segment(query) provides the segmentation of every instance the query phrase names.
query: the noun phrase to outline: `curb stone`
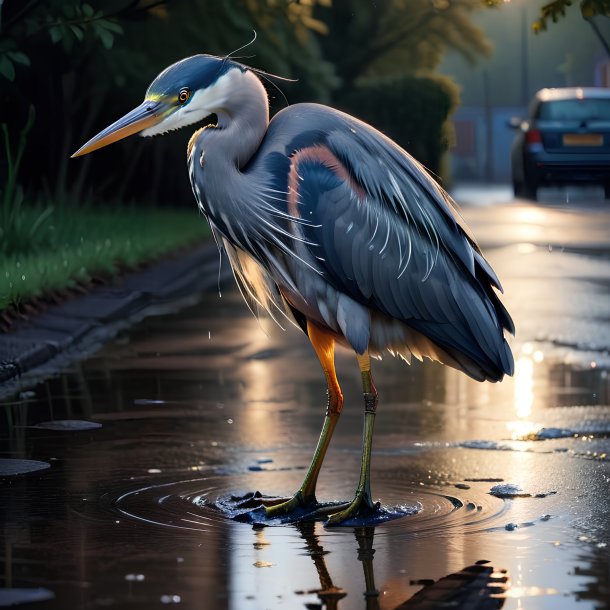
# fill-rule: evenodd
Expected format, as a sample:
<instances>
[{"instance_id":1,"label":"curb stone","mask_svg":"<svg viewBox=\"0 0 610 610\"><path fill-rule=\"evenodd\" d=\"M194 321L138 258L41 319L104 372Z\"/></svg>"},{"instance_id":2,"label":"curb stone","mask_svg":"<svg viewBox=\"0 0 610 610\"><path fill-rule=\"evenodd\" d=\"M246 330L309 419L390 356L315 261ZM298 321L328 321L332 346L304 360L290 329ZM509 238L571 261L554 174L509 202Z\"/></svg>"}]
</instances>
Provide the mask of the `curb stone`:
<instances>
[{"instance_id":1,"label":"curb stone","mask_svg":"<svg viewBox=\"0 0 610 610\"><path fill-rule=\"evenodd\" d=\"M74 362L90 355L120 332L149 316L173 312L199 301L204 291L230 276L230 268L225 264L218 273L219 256L215 243L209 242L182 256L163 261L145 270L116 278L112 284L99 287L89 293L51 307L39 316L17 322L9 332L0 335L0 399L10 396L54 374Z\"/></svg>"}]
</instances>

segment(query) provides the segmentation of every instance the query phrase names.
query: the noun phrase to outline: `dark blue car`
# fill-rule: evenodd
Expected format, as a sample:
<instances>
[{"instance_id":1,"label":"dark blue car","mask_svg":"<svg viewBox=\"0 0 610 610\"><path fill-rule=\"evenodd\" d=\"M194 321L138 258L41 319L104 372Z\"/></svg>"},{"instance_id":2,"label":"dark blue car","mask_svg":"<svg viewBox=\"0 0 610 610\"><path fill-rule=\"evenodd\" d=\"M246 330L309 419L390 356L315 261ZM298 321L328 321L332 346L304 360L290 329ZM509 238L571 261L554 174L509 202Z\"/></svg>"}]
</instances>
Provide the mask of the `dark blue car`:
<instances>
[{"instance_id":1,"label":"dark blue car","mask_svg":"<svg viewBox=\"0 0 610 610\"><path fill-rule=\"evenodd\" d=\"M512 173L515 196L536 199L538 186L597 183L604 185L605 199L610 199L610 89L598 88L575 87L567 88L543 89L537 93L530 106L528 119L512 119L510 126L519 130L512 147Z\"/></svg>"}]
</instances>

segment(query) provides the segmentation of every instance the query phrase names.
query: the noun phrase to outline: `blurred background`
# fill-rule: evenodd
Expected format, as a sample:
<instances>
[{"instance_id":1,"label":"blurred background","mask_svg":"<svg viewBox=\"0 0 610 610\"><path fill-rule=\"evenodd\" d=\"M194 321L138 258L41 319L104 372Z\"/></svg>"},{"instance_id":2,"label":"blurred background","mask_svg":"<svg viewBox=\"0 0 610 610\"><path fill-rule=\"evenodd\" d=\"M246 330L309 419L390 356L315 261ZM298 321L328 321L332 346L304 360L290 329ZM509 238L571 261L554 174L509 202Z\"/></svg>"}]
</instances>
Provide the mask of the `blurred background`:
<instances>
[{"instance_id":1,"label":"blurred background","mask_svg":"<svg viewBox=\"0 0 610 610\"><path fill-rule=\"evenodd\" d=\"M0 312L72 285L89 282L93 276L116 271L118 260L129 266L174 248L194 230L176 215L172 225L164 215L150 230L151 244L137 244L131 226L152 219L137 212L154 208L192 211L193 203L185 163L185 146L190 133L178 132L156 140L135 138L74 161L68 157L90 137L140 102L149 83L168 64L195 53L228 54L249 42L256 30L257 41L236 54L243 62L297 82L273 80L268 89L273 111L304 100L328 103L369 121L407 149L447 186L462 181L505 182L510 181L510 146L514 135L505 124L512 116L523 117L530 98L542 87L580 85L608 86L610 77L608 1L456 0L230 0L219 2L204 0L0 0L0 189ZM50 270L46 252L63 251ZM172 233L161 248L163 231ZM130 227L124 239L119 236L124 227ZM92 220L106 214L101 224ZM132 216L123 216L126 204ZM120 210L109 219L109 210Z\"/></svg>"}]
</instances>

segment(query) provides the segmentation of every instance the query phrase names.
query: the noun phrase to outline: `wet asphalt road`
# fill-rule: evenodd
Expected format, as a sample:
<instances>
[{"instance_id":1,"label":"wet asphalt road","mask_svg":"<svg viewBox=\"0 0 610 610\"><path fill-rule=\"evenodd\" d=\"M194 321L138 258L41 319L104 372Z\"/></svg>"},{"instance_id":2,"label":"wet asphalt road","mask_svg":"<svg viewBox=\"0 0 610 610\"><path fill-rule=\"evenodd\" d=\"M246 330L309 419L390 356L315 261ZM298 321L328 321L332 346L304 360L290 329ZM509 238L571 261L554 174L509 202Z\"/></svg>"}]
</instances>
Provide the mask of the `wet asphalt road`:
<instances>
[{"instance_id":1,"label":"wet asphalt road","mask_svg":"<svg viewBox=\"0 0 610 610\"><path fill-rule=\"evenodd\" d=\"M461 189L455 193L467 220L505 287L504 301L516 321L515 376L499 384L479 384L450 369L429 363L407 365L387 358L373 368L381 399L373 455L373 492L391 511L416 513L375 527L326 529L322 524L257 528L234 522L214 507L218 499L253 490L287 496L300 484L323 419L325 386L315 356L301 332L255 321L231 285L205 294L200 304L174 315L148 319L87 360L5 404L0 429L0 457L38 460L51 465L43 471L0 480L3 586L0 603L38 598L32 608L315 608L397 608L433 608L452 595L458 606L509 609L606 609L610 593L610 381L610 206L593 191L543 192L539 203L512 200L506 190ZM350 354L340 352L337 364L347 403L320 478L319 499L346 499L352 494L358 477L361 403L357 369ZM430 583L485 559L503 585L494 589L457 579L433 592ZM102 425L96 429L36 428L35 424L85 419ZM431 606L411 597L426 584Z\"/></svg>"}]
</instances>

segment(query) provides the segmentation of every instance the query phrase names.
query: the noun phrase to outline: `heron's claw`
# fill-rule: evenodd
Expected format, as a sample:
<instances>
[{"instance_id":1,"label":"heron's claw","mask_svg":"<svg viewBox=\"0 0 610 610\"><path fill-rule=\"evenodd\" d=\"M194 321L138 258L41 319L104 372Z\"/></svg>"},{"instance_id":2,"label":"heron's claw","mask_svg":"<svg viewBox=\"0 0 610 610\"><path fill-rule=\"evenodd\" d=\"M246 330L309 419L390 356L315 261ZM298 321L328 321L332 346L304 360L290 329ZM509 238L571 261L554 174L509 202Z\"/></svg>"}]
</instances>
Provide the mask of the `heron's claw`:
<instances>
[{"instance_id":1,"label":"heron's claw","mask_svg":"<svg viewBox=\"0 0 610 610\"><path fill-rule=\"evenodd\" d=\"M325 525L340 525L347 521L356 518L365 518L370 516L376 512L380 506L380 502L373 502L368 493L357 493L354 499L345 509L335 513L330 514Z\"/></svg>"}]
</instances>

